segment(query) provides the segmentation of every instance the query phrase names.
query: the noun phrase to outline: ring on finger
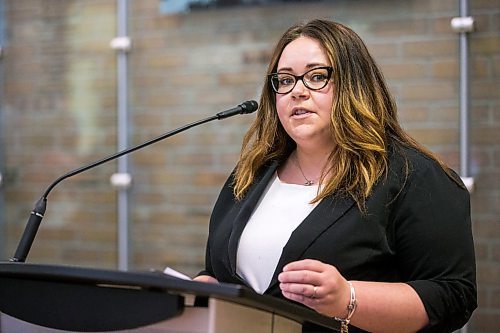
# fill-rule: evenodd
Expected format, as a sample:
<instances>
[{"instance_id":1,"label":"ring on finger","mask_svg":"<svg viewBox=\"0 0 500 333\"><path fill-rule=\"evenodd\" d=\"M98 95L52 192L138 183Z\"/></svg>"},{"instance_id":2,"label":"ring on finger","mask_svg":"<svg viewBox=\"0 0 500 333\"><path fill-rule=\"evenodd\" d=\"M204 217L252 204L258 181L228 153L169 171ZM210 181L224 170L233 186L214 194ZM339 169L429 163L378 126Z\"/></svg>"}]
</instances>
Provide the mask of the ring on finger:
<instances>
[{"instance_id":1,"label":"ring on finger","mask_svg":"<svg viewBox=\"0 0 500 333\"><path fill-rule=\"evenodd\" d=\"M313 286L313 293L311 297L312 299L316 298L317 288L318 288L317 286Z\"/></svg>"}]
</instances>

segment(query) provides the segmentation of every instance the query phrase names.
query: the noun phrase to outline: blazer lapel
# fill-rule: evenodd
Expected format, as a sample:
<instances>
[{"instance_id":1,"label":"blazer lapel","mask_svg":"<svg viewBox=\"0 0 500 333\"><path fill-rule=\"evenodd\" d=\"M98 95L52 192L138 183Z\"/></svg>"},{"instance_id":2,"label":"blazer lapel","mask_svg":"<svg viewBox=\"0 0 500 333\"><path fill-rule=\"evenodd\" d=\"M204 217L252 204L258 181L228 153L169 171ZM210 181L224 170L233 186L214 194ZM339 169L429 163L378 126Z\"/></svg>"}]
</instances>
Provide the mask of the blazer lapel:
<instances>
[{"instance_id":1,"label":"blazer lapel","mask_svg":"<svg viewBox=\"0 0 500 333\"><path fill-rule=\"evenodd\" d=\"M256 179L254 183L255 185L251 187L245 197L237 208L238 211L233 220L233 226L231 234L229 238L228 249L229 259L231 271L237 278L236 267L237 249L241 235L257 204L278 166L278 162L274 161L267 169L265 169L260 179Z\"/></svg>"},{"instance_id":2,"label":"blazer lapel","mask_svg":"<svg viewBox=\"0 0 500 333\"><path fill-rule=\"evenodd\" d=\"M287 263L298 260L303 259L302 255L313 242L317 238L328 228L337 222L347 211L353 207L355 203L353 199L349 197L337 198L330 196L323 199L298 227L294 231L284 248L272 279L266 293L271 289L278 286L278 274L282 272L283 268Z\"/></svg>"}]
</instances>

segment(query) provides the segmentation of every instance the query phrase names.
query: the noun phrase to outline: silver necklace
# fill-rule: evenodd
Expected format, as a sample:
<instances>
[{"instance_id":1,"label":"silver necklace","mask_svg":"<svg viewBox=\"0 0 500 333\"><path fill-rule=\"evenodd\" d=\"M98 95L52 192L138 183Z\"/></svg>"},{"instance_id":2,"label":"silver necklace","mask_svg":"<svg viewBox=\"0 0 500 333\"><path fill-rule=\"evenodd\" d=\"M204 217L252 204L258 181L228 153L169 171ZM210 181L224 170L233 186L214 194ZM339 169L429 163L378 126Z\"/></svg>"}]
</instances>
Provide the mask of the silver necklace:
<instances>
[{"instance_id":1,"label":"silver necklace","mask_svg":"<svg viewBox=\"0 0 500 333\"><path fill-rule=\"evenodd\" d=\"M297 154L295 153L293 157L293 161L294 163L298 168L300 172L305 180L305 182L303 185L307 186L311 186L314 185L314 181L313 180L309 180L305 175L302 169L298 160Z\"/></svg>"}]
</instances>

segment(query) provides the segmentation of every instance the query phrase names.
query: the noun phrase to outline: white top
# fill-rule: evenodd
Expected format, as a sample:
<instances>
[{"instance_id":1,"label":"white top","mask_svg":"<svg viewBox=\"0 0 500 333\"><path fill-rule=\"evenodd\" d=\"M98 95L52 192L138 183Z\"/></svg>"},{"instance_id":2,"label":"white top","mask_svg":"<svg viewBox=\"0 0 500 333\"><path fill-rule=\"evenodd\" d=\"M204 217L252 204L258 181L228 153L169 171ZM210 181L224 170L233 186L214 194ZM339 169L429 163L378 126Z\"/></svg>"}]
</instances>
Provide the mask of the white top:
<instances>
[{"instance_id":1,"label":"white top","mask_svg":"<svg viewBox=\"0 0 500 333\"><path fill-rule=\"evenodd\" d=\"M257 292L263 294L268 287L282 253L282 249L288 241L292 233L317 205L308 203L317 195L318 185L309 186L281 183L276 172L244 229L239 242L237 254L237 273Z\"/></svg>"}]
</instances>

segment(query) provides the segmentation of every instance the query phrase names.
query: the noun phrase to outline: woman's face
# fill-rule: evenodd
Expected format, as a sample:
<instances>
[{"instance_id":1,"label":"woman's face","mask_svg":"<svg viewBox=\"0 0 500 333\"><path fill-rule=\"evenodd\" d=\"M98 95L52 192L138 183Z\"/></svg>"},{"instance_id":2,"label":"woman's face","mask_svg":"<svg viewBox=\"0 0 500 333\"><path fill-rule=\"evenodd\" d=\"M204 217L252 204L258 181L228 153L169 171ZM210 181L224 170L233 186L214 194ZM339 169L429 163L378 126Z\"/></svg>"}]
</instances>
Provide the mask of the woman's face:
<instances>
[{"instance_id":1,"label":"woman's face","mask_svg":"<svg viewBox=\"0 0 500 333\"><path fill-rule=\"evenodd\" d=\"M298 80L293 90L286 94L276 94L276 106L279 119L286 132L297 144L299 148L306 148L329 147L333 144L330 129L330 117L333 104L334 85L331 81L322 89L313 91L304 86L303 80ZM312 69L324 66L331 66L325 53L318 41L308 37L299 37L287 45L284 49L278 63L277 68L277 73L290 73L299 76Z\"/></svg>"}]
</instances>

